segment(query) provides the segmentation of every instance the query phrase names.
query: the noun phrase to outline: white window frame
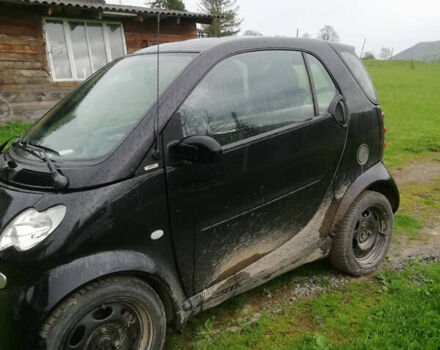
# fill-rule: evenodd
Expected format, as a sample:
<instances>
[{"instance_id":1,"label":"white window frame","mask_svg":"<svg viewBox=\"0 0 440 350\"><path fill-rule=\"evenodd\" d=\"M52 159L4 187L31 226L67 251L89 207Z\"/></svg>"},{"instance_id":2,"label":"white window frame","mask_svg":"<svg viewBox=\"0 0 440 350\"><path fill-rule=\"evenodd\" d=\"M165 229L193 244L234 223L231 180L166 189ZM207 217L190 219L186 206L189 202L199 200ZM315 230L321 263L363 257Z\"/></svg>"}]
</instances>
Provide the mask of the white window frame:
<instances>
[{"instance_id":1,"label":"white window frame","mask_svg":"<svg viewBox=\"0 0 440 350\"><path fill-rule=\"evenodd\" d=\"M96 71L94 68L87 31L87 23L97 23L102 24L106 55L108 63L112 61L110 45L108 36L107 25L111 24L114 25L119 25L121 28L121 36L124 55L127 55L127 50L124 30L122 22L81 19L70 18L50 17L43 17L43 34L45 42L46 52L49 67L51 75L52 81L57 82L71 82L82 81L86 78L78 78L71 40L70 37L70 31L68 26L68 22L79 22L84 24L87 46L92 71L92 75ZM55 72L53 60L50 50L50 43L46 28L46 20L53 20L62 21L66 43L70 67L72 75L72 78L65 78L57 79L55 76Z\"/></svg>"}]
</instances>

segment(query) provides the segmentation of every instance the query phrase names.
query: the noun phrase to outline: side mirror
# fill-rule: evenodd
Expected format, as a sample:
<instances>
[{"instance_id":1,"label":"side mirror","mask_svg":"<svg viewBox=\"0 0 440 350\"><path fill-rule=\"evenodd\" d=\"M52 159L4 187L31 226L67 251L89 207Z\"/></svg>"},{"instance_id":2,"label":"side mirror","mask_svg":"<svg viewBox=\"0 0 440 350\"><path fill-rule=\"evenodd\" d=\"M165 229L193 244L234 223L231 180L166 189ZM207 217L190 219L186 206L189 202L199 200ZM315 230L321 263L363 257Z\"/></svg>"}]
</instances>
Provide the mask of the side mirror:
<instances>
[{"instance_id":1,"label":"side mirror","mask_svg":"<svg viewBox=\"0 0 440 350\"><path fill-rule=\"evenodd\" d=\"M348 120L347 110L344 98L342 95L337 95L330 105L329 110L329 111L340 125L345 126Z\"/></svg>"},{"instance_id":2,"label":"side mirror","mask_svg":"<svg viewBox=\"0 0 440 350\"><path fill-rule=\"evenodd\" d=\"M168 148L171 160L176 163L187 162L197 164L217 162L220 158L222 153L221 145L214 139L208 136L190 136L178 142L171 143Z\"/></svg>"}]
</instances>

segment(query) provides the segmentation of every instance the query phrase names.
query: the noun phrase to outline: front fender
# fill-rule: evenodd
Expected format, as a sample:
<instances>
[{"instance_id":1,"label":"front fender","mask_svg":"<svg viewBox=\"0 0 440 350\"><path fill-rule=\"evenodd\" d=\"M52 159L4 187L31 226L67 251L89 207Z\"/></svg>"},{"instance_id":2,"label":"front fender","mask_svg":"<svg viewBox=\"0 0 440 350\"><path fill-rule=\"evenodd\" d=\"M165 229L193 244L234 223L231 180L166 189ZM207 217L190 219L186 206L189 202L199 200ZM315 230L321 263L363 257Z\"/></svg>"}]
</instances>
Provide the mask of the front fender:
<instances>
[{"instance_id":1,"label":"front fender","mask_svg":"<svg viewBox=\"0 0 440 350\"><path fill-rule=\"evenodd\" d=\"M168 294L167 296L172 302L172 306L176 316L183 315L182 307L185 296L175 271L159 261L139 252L131 251L109 251L87 256L56 267L47 271L38 281L20 293L18 305L18 320L21 325L25 324L23 331L30 335L37 335L43 323L53 309L68 296L83 286L95 280L106 276L118 274L137 276L147 281L155 284L153 287L162 298L164 290ZM29 338L29 344L38 340ZM28 349L28 343L24 348ZM160 292L156 289L160 287Z\"/></svg>"},{"instance_id":2,"label":"front fender","mask_svg":"<svg viewBox=\"0 0 440 350\"><path fill-rule=\"evenodd\" d=\"M93 255L80 258L67 264L61 265L47 272L46 277L41 280L34 288L35 294L41 297L30 300L30 304L39 309L50 310L64 298L71 293L82 286L92 281L105 276L113 274L134 271L142 272L156 276L159 272L156 264L150 257L138 252L116 251L114 252L103 252ZM47 298L41 299L47 289Z\"/></svg>"},{"instance_id":3,"label":"front fender","mask_svg":"<svg viewBox=\"0 0 440 350\"><path fill-rule=\"evenodd\" d=\"M400 196L399 191L395 182L383 163L379 162L367 170L350 185L346 191L338 207L332 225L331 232L334 232L338 223L342 220L345 214L355 199L365 190L372 190L381 193L386 196L390 203L394 212L398 210L400 202Z\"/></svg>"}]
</instances>

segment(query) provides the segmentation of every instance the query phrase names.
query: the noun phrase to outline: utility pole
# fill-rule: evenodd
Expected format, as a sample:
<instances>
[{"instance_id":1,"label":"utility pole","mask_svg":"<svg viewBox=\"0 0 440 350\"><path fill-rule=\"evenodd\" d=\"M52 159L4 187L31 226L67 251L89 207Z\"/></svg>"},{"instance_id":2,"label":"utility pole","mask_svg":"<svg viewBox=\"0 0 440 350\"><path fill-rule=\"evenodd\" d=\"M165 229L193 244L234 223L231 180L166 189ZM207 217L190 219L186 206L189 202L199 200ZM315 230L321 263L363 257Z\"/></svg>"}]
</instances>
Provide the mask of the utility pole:
<instances>
[{"instance_id":1,"label":"utility pole","mask_svg":"<svg viewBox=\"0 0 440 350\"><path fill-rule=\"evenodd\" d=\"M367 39L366 37L363 42L362 49L361 50L360 57L362 60L363 53Z\"/></svg>"},{"instance_id":2,"label":"utility pole","mask_svg":"<svg viewBox=\"0 0 440 350\"><path fill-rule=\"evenodd\" d=\"M299 37L299 28L297 28L296 38L297 37Z\"/></svg>"},{"instance_id":3,"label":"utility pole","mask_svg":"<svg viewBox=\"0 0 440 350\"><path fill-rule=\"evenodd\" d=\"M394 48L391 49L391 54L389 58L389 61L393 56Z\"/></svg>"}]
</instances>

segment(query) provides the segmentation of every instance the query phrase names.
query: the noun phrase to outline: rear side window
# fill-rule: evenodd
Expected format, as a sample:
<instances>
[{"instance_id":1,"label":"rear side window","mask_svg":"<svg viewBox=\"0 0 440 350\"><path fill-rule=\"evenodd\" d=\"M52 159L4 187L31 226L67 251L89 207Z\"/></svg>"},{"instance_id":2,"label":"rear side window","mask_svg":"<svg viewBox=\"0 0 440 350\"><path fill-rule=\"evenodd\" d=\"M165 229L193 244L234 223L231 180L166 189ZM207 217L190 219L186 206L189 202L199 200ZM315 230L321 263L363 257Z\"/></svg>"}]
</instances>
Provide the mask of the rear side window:
<instances>
[{"instance_id":1,"label":"rear side window","mask_svg":"<svg viewBox=\"0 0 440 350\"><path fill-rule=\"evenodd\" d=\"M353 74L363 90L365 92L369 99L376 103L377 103L377 95L374 86L368 73L363 63L360 58L351 52L343 51L340 53L343 59Z\"/></svg>"},{"instance_id":2,"label":"rear side window","mask_svg":"<svg viewBox=\"0 0 440 350\"><path fill-rule=\"evenodd\" d=\"M301 53L290 51L263 51L236 55L226 59L213 68L195 89L179 110L184 136L203 135L211 136L218 141L221 145L225 145L306 120L314 117L314 109L312 95L305 65Z\"/></svg>"},{"instance_id":3,"label":"rear side window","mask_svg":"<svg viewBox=\"0 0 440 350\"><path fill-rule=\"evenodd\" d=\"M324 114L327 113L330 105L338 93L337 89L334 83L329 74L320 61L311 55L307 54L307 57L314 86L319 107L320 114Z\"/></svg>"}]
</instances>

